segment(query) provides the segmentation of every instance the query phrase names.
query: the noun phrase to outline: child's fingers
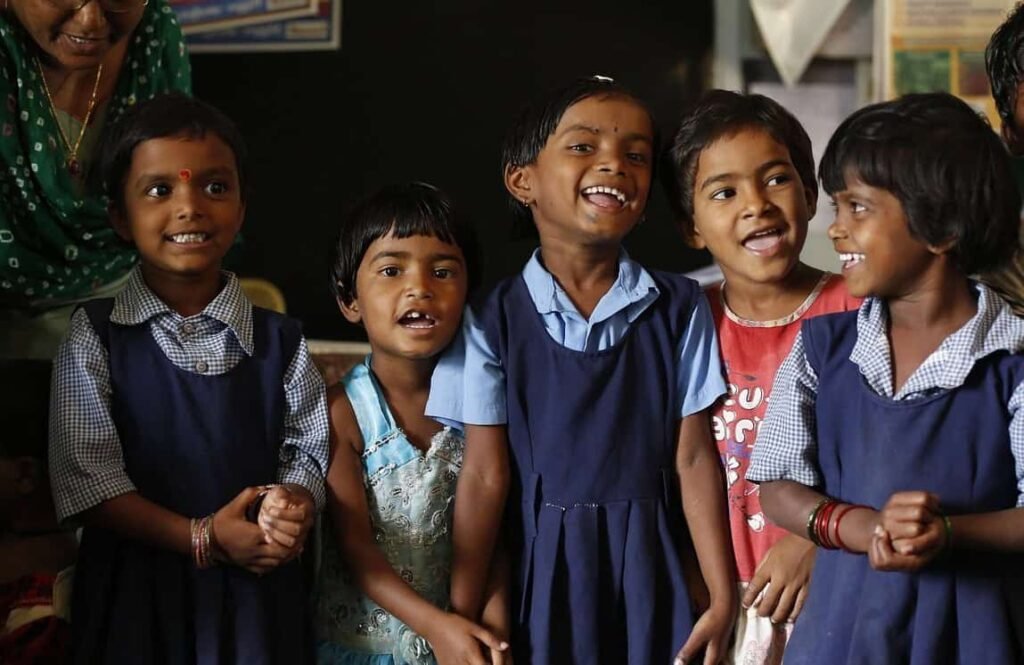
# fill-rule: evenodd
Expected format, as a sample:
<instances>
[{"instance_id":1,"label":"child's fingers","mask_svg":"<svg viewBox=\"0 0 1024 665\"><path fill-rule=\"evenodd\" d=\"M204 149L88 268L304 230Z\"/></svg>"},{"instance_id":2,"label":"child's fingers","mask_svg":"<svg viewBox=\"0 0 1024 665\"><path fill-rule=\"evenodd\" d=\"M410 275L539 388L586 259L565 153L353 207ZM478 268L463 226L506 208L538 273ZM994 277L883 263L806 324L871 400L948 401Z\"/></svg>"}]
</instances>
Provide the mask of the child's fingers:
<instances>
[{"instance_id":1,"label":"child's fingers","mask_svg":"<svg viewBox=\"0 0 1024 665\"><path fill-rule=\"evenodd\" d=\"M793 609L788 619L789 622L795 622L802 611L808 594L808 585L802 585L797 594Z\"/></svg>"},{"instance_id":2,"label":"child's fingers","mask_svg":"<svg viewBox=\"0 0 1024 665\"><path fill-rule=\"evenodd\" d=\"M768 567L764 565L766 559L758 568L750 582L747 586L743 595L741 602L744 608L749 608L755 606L759 601L759 597L770 580L770 575Z\"/></svg>"},{"instance_id":3,"label":"child's fingers","mask_svg":"<svg viewBox=\"0 0 1024 665\"><path fill-rule=\"evenodd\" d=\"M908 491L906 492L898 492L892 495L886 505L887 508L899 506L904 507L915 507L922 508L927 511L936 512L939 510L939 497L933 493L922 491Z\"/></svg>"},{"instance_id":4,"label":"child's fingers","mask_svg":"<svg viewBox=\"0 0 1024 665\"><path fill-rule=\"evenodd\" d=\"M944 543L944 534L939 534L930 529L924 533L916 537L899 539L893 539L893 549L900 554L905 555L920 555L928 553L941 548Z\"/></svg>"},{"instance_id":5,"label":"child's fingers","mask_svg":"<svg viewBox=\"0 0 1024 665\"><path fill-rule=\"evenodd\" d=\"M786 585L779 597L774 612L771 613L770 621L775 624L781 624L788 620L792 614L794 605L797 595L797 591L793 585Z\"/></svg>"},{"instance_id":6,"label":"child's fingers","mask_svg":"<svg viewBox=\"0 0 1024 665\"><path fill-rule=\"evenodd\" d=\"M512 657L508 650L504 651L492 649L490 651L490 661L491 665L512 665Z\"/></svg>"},{"instance_id":7,"label":"child's fingers","mask_svg":"<svg viewBox=\"0 0 1024 665\"><path fill-rule=\"evenodd\" d=\"M481 642L492 651L504 651L508 649L508 643L496 636L490 631L476 624L470 632L477 640Z\"/></svg>"},{"instance_id":8,"label":"child's fingers","mask_svg":"<svg viewBox=\"0 0 1024 665\"><path fill-rule=\"evenodd\" d=\"M274 529L266 529L264 532L269 542L277 543L278 544L289 549L289 550L295 547L298 542L297 538L287 533Z\"/></svg>"},{"instance_id":9,"label":"child's fingers","mask_svg":"<svg viewBox=\"0 0 1024 665\"><path fill-rule=\"evenodd\" d=\"M258 520L258 524L265 530L274 530L290 535L288 536L297 537L303 533L303 523L299 521L294 521L277 517L270 513L261 511Z\"/></svg>"},{"instance_id":10,"label":"child's fingers","mask_svg":"<svg viewBox=\"0 0 1024 665\"><path fill-rule=\"evenodd\" d=\"M785 589L785 585L780 583L769 583L765 588L763 595L757 607L757 614L761 617L769 617L774 613L778 605L780 597Z\"/></svg>"},{"instance_id":11,"label":"child's fingers","mask_svg":"<svg viewBox=\"0 0 1024 665\"><path fill-rule=\"evenodd\" d=\"M892 539L904 539L913 538L918 536L925 532L926 526L920 522L912 521L896 521L887 519L883 519L882 526Z\"/></svg>"}]
</instances>

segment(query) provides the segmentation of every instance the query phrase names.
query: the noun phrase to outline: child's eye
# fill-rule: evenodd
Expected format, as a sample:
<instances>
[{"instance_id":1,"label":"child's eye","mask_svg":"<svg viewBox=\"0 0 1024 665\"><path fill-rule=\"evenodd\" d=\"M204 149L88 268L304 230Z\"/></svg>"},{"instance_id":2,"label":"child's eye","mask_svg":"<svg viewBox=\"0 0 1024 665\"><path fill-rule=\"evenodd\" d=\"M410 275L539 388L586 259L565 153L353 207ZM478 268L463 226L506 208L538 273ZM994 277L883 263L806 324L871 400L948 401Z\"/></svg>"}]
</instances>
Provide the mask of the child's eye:
<instances>
[{"instance_id":1,"label":"child's eye","mask_svg":"<svg viewBox=\"0 0 1024 665\"><path fill-rule=\"evenodd\" d=\"M735 189L731 188L722 188L724 189L717 190L712 193L710 198L713 200L726 200L731 198L735 196Z\"/></svg>"},{"instance_id":2,"label":"child's eye","mask_svg":"<svg viewBox=\"0 0 1024 665\"><path fill-rule=\"evenodd\" d=\"M396 266L386 266L378 270L378 273L386 277L395 277L399 276L400 272L399 268Z\"/></svg>"},{"instance_id":3,"label":"child's eye","mask_svg":"<svg viewBox=\"0 0 1024 665\"><path fill-rule=\"evenodd\" d=\"M574 144L569 146L568 149L573 152L582 153L587 153L592 152L593 149L591 145L583 143L581 144Z\"/></svg>"},{"instance_id":4,"label":"child's eye","mask_svg":"<svg viewBox=\"0 0 1024 665\"><path fill-rule=\"evenodd\" d=\"M866 207L860 203L856 201L850 201L849 205L851 212L855 214L858 213L866 211Z\"/></svg>"},{"instance_id":5,"label":"child's eye","mask_svg":"<svg viewBox=\"0 0 1024 665\"><path fill-rule=\"evenodd\" d=\"M222 195L228 192L228 186L226 183L218 181L213 181L206 185L205 189L208 194L215 195Z\"/></svg>"},{"instance_id":6,"label":"child's eye","mask_svg":"<svg viewBox=\"0 0 1024 665\"><path fill-rule=\"evenodd\" d=\"M649 159L647 155L648 154L635 152L627 153L627 158L631 161L638 164L644 164L648 163Z\"/></svg>"},{"instance_id":7,"label":"child's eye","mask_svg":"<svg viewBox=\"0 0 1024 665\"><path fill-rule=\"evenodd\" d=\"M453 278L456 274L455 270L451 268L435 268L433 272L434 276L439 279L449 279Z\"/></svg>"},{"instance_id":8,"label":"child's eye","mask_svg":"<svg viewBox=\"0 0 1024 665\"><path fill-rule=\"evenodd\" d=\"M151 185L145 192L145 195L154 198L161 198L167 196L171 193L171 189L168 185L161 183Z\"/></svg>"},{"instance_id":9,"label":"child's eye","mask_svg":"<svg viewBox=\"0 0 1024 665\"><path fill-rule=\"evenodd\" d=\"M790 182L790 175L783 173L781 174L777 174L769 177L765 183L769 186L778 186Z\"/></svg>"}]
</instances>

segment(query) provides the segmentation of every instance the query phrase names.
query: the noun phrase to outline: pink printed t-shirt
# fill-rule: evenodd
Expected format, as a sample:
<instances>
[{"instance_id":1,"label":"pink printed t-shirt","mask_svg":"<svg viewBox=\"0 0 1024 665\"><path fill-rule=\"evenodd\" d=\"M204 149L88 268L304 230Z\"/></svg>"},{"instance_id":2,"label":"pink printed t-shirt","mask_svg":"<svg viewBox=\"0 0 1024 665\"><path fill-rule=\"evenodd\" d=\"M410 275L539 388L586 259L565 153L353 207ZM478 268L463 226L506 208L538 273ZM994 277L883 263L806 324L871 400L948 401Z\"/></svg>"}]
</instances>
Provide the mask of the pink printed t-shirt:
<instances>
[{"instance_id":1,"label":"pink printed t-shirt","mask_svg":"<svg viewBox=\"0 0 1024 665\"><path fill-rule=\"evenodd\" d=\"M772 321L752 321L741 318L731 311L724 302L720 285L710 287L707 292L717 331L725 370L728 393L715 404L712 411L713 433L727 474L727 496L731 533L739 580L749 583L765 553L787 532L767 521L761 509L757 485L745 479L759 426L763 419L776 371L788 354L804 319L822 314L858 309L860 300L849 295L840 276L826 273L798 309L786 317Z\"/></svg>"}]
</instances>

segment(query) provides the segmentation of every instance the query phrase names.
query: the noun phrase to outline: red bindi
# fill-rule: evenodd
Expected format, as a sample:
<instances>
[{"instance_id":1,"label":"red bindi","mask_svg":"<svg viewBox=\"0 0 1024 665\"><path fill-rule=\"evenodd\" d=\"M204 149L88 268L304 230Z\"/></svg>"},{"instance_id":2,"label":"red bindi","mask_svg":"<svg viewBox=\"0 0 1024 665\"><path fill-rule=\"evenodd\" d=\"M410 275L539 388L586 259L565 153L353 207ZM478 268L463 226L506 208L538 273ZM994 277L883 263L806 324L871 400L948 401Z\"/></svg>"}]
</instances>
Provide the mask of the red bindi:
<instances>
[{"instance_id":1,"label":"red bindi","mask_svg":"<svg viewBox=\"0 0 1024 665\"><path fill-rule=\"evenodd\" d=\"M186 182L190 181L191 177L192 177L192 173L190 169L183 169L179 171L179 177L182 181Z\"/></svg>"}]
</instances>

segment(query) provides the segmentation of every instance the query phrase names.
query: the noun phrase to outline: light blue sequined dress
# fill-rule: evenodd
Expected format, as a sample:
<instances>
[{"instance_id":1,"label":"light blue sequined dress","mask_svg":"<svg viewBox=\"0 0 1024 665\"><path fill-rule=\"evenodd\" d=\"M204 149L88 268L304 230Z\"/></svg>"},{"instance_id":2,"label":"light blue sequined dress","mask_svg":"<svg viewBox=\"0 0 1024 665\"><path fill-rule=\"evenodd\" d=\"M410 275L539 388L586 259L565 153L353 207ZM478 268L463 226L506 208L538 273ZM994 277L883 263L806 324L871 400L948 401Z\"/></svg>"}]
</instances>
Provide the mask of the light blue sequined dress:
<instances>
[{"instance_id":1,"label":"light blue sequined dress","mask_svg":"<svg viewBox=\"0 0 1024 665\"><path fill-rule=\"evenodd\" d=\"M451 552L451 518L456 482L462 463L464 440L460 432L446 427L435 435L426 454L414 446L398 428L369 367L369 355L342 379L365 442L362 457L367 502L376 543L397 573L424 598L440 607L448 607ZM336 665L432 665L436 662L427 642L359 591L341 557L329 516L324 516L320 569L315 596L318 663Z\"/></svg>"}]
</instances>

